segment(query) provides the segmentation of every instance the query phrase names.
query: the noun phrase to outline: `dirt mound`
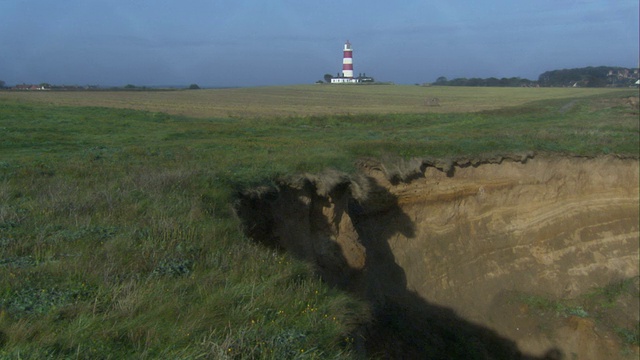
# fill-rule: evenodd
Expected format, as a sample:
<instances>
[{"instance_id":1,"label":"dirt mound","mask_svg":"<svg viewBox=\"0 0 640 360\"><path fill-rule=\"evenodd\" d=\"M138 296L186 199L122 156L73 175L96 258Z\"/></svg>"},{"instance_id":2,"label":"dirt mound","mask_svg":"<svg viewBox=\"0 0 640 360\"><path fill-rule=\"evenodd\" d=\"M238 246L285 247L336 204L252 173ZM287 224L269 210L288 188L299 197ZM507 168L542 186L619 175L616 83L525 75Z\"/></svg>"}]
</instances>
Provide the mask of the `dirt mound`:
<instances>
[{"instance_id":1,"label":"dirt mound","mask_svg":"<svg viewBox=\"0 0 640 360\"><path fill-rule=\"evenodd\" d=\"M526 294L560 304L559 299L577 299L597 287L638 276L639 201L638 194L638 160L615 158L534 157L525 155L485 160L432 161L416 160L391 166L371 161L361 163L361 172L355 176L331 173L284 181L275 188L249 192L243 195L237 208L249 235L256 240L283 248L315 264L325 280L371 301L376 312L374 322L363 327L360 336L368 354L384 354L397 358L415 355L436 358L518 358L528 356L596 359L637 354L637 349L620 343L611 332L578 311L577 316L549 310L545 316L554 313L554 323L537 321L540 314L521 310L530 304L520 298L510 298L505 294ZM638 323L638 308L627 304L628 329Z\"/></svg>"}]
</instances>

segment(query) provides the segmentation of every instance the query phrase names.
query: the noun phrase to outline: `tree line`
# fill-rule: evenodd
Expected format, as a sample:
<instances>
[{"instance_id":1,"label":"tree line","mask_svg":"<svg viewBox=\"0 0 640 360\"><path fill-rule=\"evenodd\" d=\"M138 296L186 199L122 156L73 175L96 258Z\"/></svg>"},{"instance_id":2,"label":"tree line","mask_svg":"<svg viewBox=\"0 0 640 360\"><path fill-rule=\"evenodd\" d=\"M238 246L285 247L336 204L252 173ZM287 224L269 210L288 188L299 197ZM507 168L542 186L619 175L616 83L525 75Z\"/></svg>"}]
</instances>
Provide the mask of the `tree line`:
<instances>
[{"instance_id":1,"label":"tree line","mask_svg":"<svg viewBox=\"0 0 640 360\"><path fill-rule=\"evenodd\" d=\"M585 87L625 87L633 85L638 79L638 68L634 69L618 67L600 66L596 67L590 67L556 70L548 71L540 75L537 82L542 86L551 87L566 87L570 86Z\"/></svg>"},{"instance_id":2,"label":"tree line","mask_svg":"<svg viewBox=\"0 0 640 360\"><path fill-rule=\"evenodd\" d=\"M431 85L446 86L469 86L492 87L522 87L535 86L536 82L531 80L518 77L504 78L499 79L494 77L486 78L457 78L450 80L443 76L441 76Z\"/></svg>"},{"instance_id":3,"label":"tree line","mask_svg":"<svg viewBox=\"0 0 640 360\"><path fill-rule=\"evenodd\" d=\"M624 87L633 86L638 81L639 71L637 68L630 68L603 66L597 67L589 67L555 70L544 72L539 76L537 81L518 77L504 78L499 79L494 77L486 78L457 78L450 80L443 76L438 77L431 85L442 86L469 86L492 87L529 87L533 86L554 87Z\"/></svg>"},{"instance_id":4,"label":"tree line","mask_svg":"<svg viewBox=\"0 0 640 360\"><path fill-rule=\"evenodd\" d=\"M102 87L98 85L88 85L84 86L74 85L54 85L47 83L41 83L37 85L29 84L19 84L12 87L10 86L6 86L6 82L0 79L0 89L19 90L30 90L34 89L41 90L76 90L80 91L85 90L95 90L118 91L122 90L131 91L157 91L178 90L183 88L177 87L156 87L138 86L130 84L120 87L116 86L106 87ZM184 89L195 90L201 89L200 85L193 83Z\"/></svg>"}]
</instances>

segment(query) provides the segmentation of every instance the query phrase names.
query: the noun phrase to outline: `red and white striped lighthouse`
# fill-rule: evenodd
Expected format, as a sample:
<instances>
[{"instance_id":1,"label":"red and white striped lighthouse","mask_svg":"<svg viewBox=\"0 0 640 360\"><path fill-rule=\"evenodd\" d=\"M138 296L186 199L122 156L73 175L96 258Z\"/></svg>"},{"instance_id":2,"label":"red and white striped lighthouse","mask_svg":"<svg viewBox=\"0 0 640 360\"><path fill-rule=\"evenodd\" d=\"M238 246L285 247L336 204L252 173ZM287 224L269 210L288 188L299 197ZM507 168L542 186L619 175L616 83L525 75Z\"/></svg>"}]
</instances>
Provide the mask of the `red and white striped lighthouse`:
<instances>
[{"instance_id":1,"label":"red and white striped lighthouse","mask_svg":"<svg viewBox=\"0 0 640 360\"><path fill-rule=\"evenodd\" d=\"M343 54L343 77L346 78L353 78L353 65L352 50L350 42L349 43L348 39L344 45Z\"/></svg>"}]
</instances>

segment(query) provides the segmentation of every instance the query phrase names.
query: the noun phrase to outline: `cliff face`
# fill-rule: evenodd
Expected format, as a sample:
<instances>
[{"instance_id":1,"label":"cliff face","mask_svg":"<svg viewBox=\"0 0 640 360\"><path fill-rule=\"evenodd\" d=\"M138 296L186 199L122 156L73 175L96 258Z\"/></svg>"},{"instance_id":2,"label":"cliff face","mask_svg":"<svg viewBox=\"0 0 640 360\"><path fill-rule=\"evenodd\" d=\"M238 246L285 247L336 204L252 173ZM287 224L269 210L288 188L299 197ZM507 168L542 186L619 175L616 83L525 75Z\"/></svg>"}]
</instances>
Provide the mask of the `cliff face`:
<instances>
[{"instance_id":1,"label":"cliff face","mask_svg":"<svg viewBox=\"0 0 640 360\"><path fill-rule=\"evenodd\" d=\"M244 194L237 209L246 226L247 234L257 240L280 247L317 265L320 274L330 283L369 299L384 319L389 308L399 309L426 323L444 322L462 336L475 338L483 343L500 342L503 353L491 356L498 357L521 350L539 355L554 348L582 355L579 345L571 346L565 337L592 336L587 330L565 336L516 331L513 320L500 315L508 293L540 294L553 298L575 298L597 286L603 286L613 281L638 276L639 202L638 160L612 158L549 158L524 156L520 158L476 162L438 163L419 161L406 165L402 171L393 171L378 163L361 163L361 173L354 177L333 173L305 177L280 184L278 188ZM408 353L438 354L439 344L452 334L432 335L441 330L430 328L427 341L418 335L406 343ZM603 358L618 350L609 343L602 354L595 352L580 358ZM385 331L368 329L362 335L370 340L385 336ZM407 325L419 333L420 321ZM630 309L630 317L638 321L637 309ZM376 344L366 346L376 352Z\"/></svg>"}]
</instances>

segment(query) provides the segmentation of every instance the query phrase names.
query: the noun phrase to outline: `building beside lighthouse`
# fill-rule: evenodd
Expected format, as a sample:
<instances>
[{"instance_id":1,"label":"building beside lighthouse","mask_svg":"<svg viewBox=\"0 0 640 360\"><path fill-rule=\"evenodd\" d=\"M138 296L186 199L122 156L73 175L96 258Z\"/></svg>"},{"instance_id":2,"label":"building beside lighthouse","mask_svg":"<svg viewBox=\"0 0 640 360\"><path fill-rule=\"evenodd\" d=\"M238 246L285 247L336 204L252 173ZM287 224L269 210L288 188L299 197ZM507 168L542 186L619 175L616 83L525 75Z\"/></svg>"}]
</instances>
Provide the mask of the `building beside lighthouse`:
<instances>
[{"instance_id":1,"label":"building beside lighthouse","mask_svg":"<svg viewBox=\"0 0 640 360\"><path fill-rule=\"evenodd\" d=\"M337 76L331 78L331 83L352 83L369 82L373 82L373 78L367 77L361 74L357 77L354 77L353 58L353 50L351 46L351 43L347 40L344 45L343 49L342 72L337 74Z\"/></svg>"}]
</instances>

